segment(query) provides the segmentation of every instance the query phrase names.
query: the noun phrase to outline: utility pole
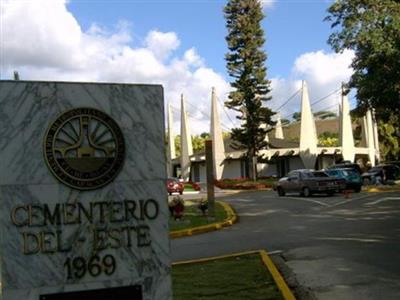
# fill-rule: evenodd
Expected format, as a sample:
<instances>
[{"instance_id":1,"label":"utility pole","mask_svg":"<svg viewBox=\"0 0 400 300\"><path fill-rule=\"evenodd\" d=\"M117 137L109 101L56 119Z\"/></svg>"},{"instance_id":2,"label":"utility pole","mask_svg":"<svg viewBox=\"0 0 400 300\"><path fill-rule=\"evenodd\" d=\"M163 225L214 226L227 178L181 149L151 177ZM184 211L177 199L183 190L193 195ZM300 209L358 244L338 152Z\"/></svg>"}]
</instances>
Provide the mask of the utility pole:
<instances>
[{"instance_id":1,"label":"utility pole","mask_svg":"<svg viewBox=\"0 0 400 300\"><path fill-rule=\"evenodd\" d=\"M207 188L208 210L208 214L210 218L214 218L215 216L215 201L214 180L213 155L213 149L212 140L206 140L205 142L206 158L206 166Z\"/></svg>"}]
</instances>

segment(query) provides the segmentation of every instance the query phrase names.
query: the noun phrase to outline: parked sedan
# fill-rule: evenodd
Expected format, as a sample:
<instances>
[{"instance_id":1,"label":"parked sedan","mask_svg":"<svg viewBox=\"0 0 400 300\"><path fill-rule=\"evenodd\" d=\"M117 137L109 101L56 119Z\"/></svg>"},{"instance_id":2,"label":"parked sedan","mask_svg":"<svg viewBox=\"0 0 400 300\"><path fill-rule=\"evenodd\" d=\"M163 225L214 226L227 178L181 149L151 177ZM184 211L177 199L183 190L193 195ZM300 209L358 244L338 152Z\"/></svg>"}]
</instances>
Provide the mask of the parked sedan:
<instances>
[{"instance_id":1,"label":"parked sedan","mask_svg":"<svg viewBox=\"0 0 400 300\"><path fill-rule=\"evenodd\" d=\"M342 162L344 163L341 163L329 166L328 169L342 169L344 168L349 169L353 169L355 171L359 174L361 174L362 173L360 165L356 164L358 163Z\"/></svg>"},{"instance_id":2,"label":"parked sedan","mask_svg":"<svg viewBox=\"0 0 400 300\"><path fill-rule=\"evenodd\" d=\"M275 188L279 196L284 196L288 192L297 192L301 195L307 197L315 193L325 193L329 195L333 195L336 191L340 189L340 180L337 179L328 175L324 171L304 170L295 170L288 173L287 177L284 177L279 180L276 185Z\"/></svg>"},{"instance_id":3,"label":"parked sedan","mask_svg":"<svg viewBox=\"0 0 400 300\"><path fill-rule=\"evenodd\" d=\"M340 187L341 192L342 191L346 189L349 190L354 190L355 192L359 192L361 191L362 183L362 179L360 175L356 170L349 168L339 168L335 169L329 169L324 171L329 175L329 176L342 179L344 180L344 186Z\"/></svg>"},{"instance_id":4,"label":"parked sedan","mask_svg":"<svg viewBox=\"0 0 400 300\"><path fill-rule=\"evenodd\" d=\"M371 168L369 171L362 174L362 179L365 185L366 184L385 184L388 182L393 181L400 177L400 168L397 166L393 164L383 164Z\"/></svg>"},{"instance_id":5,"label":"parked sedan","mask_svg":"<svg viewBox=\"0 0 400 300\"><path fill-rule=\"evenodd\" d=\"M167 179L167 188L169 195L172 195L172 193L178 193L182 195L184 190L184 184L181 182L180 182L178 178L171 177Z\"/></svg>"}]
</instances>

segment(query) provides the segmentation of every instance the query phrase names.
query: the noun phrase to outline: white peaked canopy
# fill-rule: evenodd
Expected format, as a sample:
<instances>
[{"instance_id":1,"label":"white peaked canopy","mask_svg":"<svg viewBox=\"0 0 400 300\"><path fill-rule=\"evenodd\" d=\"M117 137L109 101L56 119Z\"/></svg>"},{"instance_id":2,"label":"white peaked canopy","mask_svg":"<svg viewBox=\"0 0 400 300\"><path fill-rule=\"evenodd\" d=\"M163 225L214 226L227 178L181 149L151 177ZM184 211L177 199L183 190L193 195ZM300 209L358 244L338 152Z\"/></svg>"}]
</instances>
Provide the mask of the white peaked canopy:
<instances>
[{"instance_id":1,"label":"white peaked canopy","mask_svg":"<svg viewBox=\"0 0 400 300\"><path fill-rule=\"evenodd\" d=\"M168 125L167 123L168 129L168 134L167 138L168 140L167 161L167 170L168 176L172 176L173 172L172 165L172 160L176 157L175 146L175 137L173 131L173 118L172 109L170 104L168 104Z\"/></svg>"},{"instance_id":2,"label":"white peaked canopy","mask_svg":"<svg viewBox=\"0 0 400 300\"><path fill-rule=\"evenodd\" d=\"M300 156L302 160L305 167L309 169L314 169L318 153L317 145L318 141L317 136L314 118L311 108L308 91L307 85L305 81L303 81L302 84L301 112L300 137Z\"/></svg>"},{"instance_id":3,"label":"white peaked canopy","mask_svg":"<svg viewBox=\"0 0 400 300\"><path fill-rule=\"evenodd\" d=\"M275 129L275 138L280 139L284 139L283 131L282 127L280 113L279 115L278 113L277 118Z\"/></svg>"},{"instance_id":4,"label":"white peaked canopy","mask_svg":"<svg viewBox=\"0 0 400 300\"><path fill-rule=\"evenodd\" d=\"M377 122L375 117L375 113L373 111L372 113L372 118L373 128L374 136L374 140L375 156L376 160L379 160L375 163L378 163L380 159L379 139L378 134L378 129Z\"/></svg>"},{"instance_id":5,"label":"white peaked canopy","mask_svg":"<svg viewBox=\"0 0 400 300\"><path fill-rule=\"evenodd\" d=\"M225 154L225 149L223 139L223 135L219 116L217 98L214 86L212 89L211 106L211 124L210 133L212 141L213 149L213 159L214 173L215 179L221 179L223 174Z\"/></svg>"},{"instance_id":6,"label":"white peaked canopy","mask_svg":"<svg viewBox=\"0 0 400 300\"><path fill-rule=\"evenodd\" d=\"M361 120L361 137L360 146L363 147L368 147L368 137L367 120L365 115Z\"/></svg>"},{"instance_id":7,"label":"white peaked canopy","mask_svg":"<svg viewBox=\"0 0 400 300\"><path fill-rule=\"evenodd\" d=\"M188 181L190 178L190 157L193 153L192 143L186 111L184 98L181 94L181 176L184 181Z\"/></svg>"},{"instance_id":8,"label":"white peaked canopy","mask_svg":"<svg viewBox=\"0 0 400 300\"><path fill-rule=\"evenodd\" d=\"M370 110L368 110L366 114L367 132L367 144L369 160L372 166L374 166L376 164L375 157L375 150L374 131L374 127L373 123L372 114Z\"/></svg>"},{"instance_id":9,"label":"white peaked canopy","mask_svg":"<svg viewBox=\"0 0 400 300\"><path fill-rule=\"evenodd\" d=\"M340 126L341 131L340 136L340 142L342 149L342 153L343 159L349 161L354 162L355 156L355 149L353 136L353 132L351 120L349 103L347 95L342 92L341 110L340 117L341 115Z\"/></svg>"}]
</instances>

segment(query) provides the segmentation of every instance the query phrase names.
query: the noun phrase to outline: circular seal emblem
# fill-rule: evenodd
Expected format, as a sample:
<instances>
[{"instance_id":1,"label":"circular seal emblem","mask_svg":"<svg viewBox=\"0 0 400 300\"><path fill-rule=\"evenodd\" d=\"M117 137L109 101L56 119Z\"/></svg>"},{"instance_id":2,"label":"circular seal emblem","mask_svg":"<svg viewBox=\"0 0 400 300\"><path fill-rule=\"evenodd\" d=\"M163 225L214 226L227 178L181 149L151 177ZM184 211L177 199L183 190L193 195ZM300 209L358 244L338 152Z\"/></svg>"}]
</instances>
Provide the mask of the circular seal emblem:
<instances>
[{"instance_id":1,"label":"circular seal emblem","mask_svg":"<svg viewBox=\"0 0 400 300\"><path fill-rule=\"evenodd\" d=\"M114 179L122 167L125 155L125 145L122 133L117 123L109 116L103 112L92 108L75 108L61 114L49 127L46 133L44 141L44 154L47 165L56 178L65 184L73 188L81 190L89 190L98 188L105 185Z\"/></svg>"}]
</instances>

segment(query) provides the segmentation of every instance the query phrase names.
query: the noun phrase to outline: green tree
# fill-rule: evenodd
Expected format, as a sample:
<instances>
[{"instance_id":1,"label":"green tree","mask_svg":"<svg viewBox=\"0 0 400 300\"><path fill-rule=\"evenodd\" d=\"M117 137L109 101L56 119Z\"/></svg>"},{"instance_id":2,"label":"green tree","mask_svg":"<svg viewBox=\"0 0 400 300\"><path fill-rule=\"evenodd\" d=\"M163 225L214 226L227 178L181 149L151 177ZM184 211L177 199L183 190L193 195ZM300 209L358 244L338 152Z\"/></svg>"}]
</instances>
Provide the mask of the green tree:
<instances>
[{"instance_id":1,"label":"green tree","mask_svg":"<svg viewBox=\"0 0 400 300\"><path fill-rule=\"evenodd\" d=\"M206 139L210 138L210 134L206 132L204 132L200 134L200 137L204 138L202 139Z\"/></svg>"},{"instance_id":2,"label":"green tree","mask_svg":"<svg viewBox=\"0 0 400 300\"><path fill-rule=\"evenodd\" d=\"M290 124L290 120L285 118L281 119L281 124L284 125L289 125Z\"/></svg>"},{"instance_id":3,"label":"green tree","mask_svg":"<svg viewBox=\"0 0 400 300\"><path fill-rule=\"evenodd\" d=\"M229 101L225 102L227 107L240 113L237 118L241 120L241 127L232 129L232 139L242 145L246 147L248 166L253 166L253 158L257 155L259 150L267 146L265 140L265 136L270 129L266 126L261 126L262 124L271 125L275 125L271 118L274 113L267 107L262 104L271 99L269 95L270 91L270 81L266 79L267 71L265 64L267 56L263 49L265 41L263 29L261 27L261 22L264 17L260 1L256 0L229 0L224 9L225 16L228 33L226 39L229 51L225 56L228 74L233 78L231 85L234 89L229 95ZM253 168L249 168L249 174L254 180L257 175L253 173Z\"/></svg>"},{"instance_id":4,"label":"green tree","mask_svg":"<svg viewBox=\"0 0 400 300\"><path fill-rule=\"evenodd\" d=\"M330 111L326 111L322 110L314 113L313 114L316 120L317 119L323 120L325 119L336 118L338 117L336 113ZM293 112L292 118L297 122L301 120L301 112L295 112L294 114Z\"/></svg>"},{"instance_id":5,"label":"green tree","mask_svg":"<svg viewBox=\"0 0 400 300\"><path fill-rule=\"evenodd\" d=\"M378 121L378 128L379 140L381 155L383 160L388 161L393 161L400 160L400 129L399 125L400 123L400 119L399 115L392 114L388 120L384 122L385 121Z\"/></svg>"},{"instance_id":6,"label":"green tree","mask_svg":"<svg viewBox=\"0 0 400 300\"><path fill-rule=\"evenodd\" d=\"M391 118L391 114L400 114L400 1L396 0L337 0L330 6L326 20L331 21L331 27L337 29L330 36L328 42L337 53L349 49L354 50L355 56L351 65L354 71L347 86L356 89L358 115L362 115L370 108L374 108L377 116L385 121Z\"/></svg>"},{"instance_id":7,"label":"green tree","mask_svg":"<svg viewBox=\"0 0 400 300\"><path fill-rule=\"evenodd\" d=\"M327 147L335 147L339 145L339 141L338 134L327 131L325 131L318 136L318 146Z\"/></svg>"},{"instance_id":8,"label":"green tree","mask_svg":"<svg viewBox=\"0 0 400 300\"><path fill-rule=\"evenodd\" d=\"M292 117L295 121L299 122L297 121L300 121L301 117L301 112L295 112L296 113L293 113Z\"/></svg>"},{"instance_id":9,"label":"green tree","mask_svg":"<svg viewBox=\"0 0 400 300\"><path fill-rule=\"evenodd\" d=\"M205 141L207 137L206 135L206 138L201 135L194 135L193 137L192 135L193 151L195 153L204 152L205 150Z\"/></svg>"},{"instance_id":10,"label":"green tree","mask_svg":"<svg viewBox=\"0 0 400 300\"><path fill-rule=\"evenodd\" d=\"M314 112L314 117L321 120L328 119L337 118L337 114L335 112L327 111L321 110L323 111L319 111L315 113Z\"/></svg>"},{"instance_id":11,"label":"green tree","mask_svg":"<svg viewBox=\"0 0 400 300\"><path fill-rule=\"evenodd\" d=\"M176 156L179 157L180 157L181 153L181 144L180 135L176 135L174 139L175 146Z\"/></svg>"},{"instance_id":12,"label":"green tree","mask_svg":"<svg viewBox=\"0 0 400 300\"><path fill-rule=\"evenodd\" d=\"M211 138L209 134L204 132L199 135L192 135L191 137L192 139L193 153L197 153L204 152L205 150L205 142L206 140ZM178 136L175 136L175 145L176 155L178 158L181 154L181 148L180 135L176 135ZM223 137L225 138L229 138L230 134L226 132L223 132Z\"/></svg>"}]
</instances>

